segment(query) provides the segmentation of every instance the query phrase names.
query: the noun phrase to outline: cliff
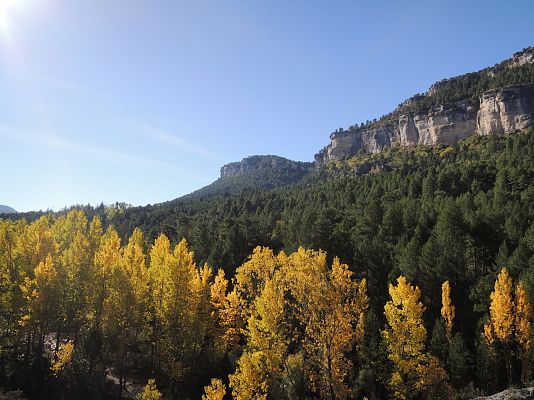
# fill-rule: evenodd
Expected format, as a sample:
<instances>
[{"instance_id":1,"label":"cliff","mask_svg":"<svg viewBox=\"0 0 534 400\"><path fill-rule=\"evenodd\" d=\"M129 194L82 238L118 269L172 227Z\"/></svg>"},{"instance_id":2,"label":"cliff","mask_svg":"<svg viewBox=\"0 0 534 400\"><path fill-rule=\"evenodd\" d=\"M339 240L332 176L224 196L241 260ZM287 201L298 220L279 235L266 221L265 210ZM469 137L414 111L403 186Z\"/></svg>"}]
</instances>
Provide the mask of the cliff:
<instances>
[{"instance_id":1,"label":"cliff","mask_svg":"<svg viewBox=\"0 0 534 400\"><path fill-rule=\"evenodd\" d=\"M388 146L404 146L450 144L474 134L487 135L491 134L500 135L534 125L534 48L528 48L494 67L436 83L431 87L427 93L414 96L403 103L394 111L375 122L353 126L346 130L340 130L330 134L330 144L315 155L315 160L318 164L362 153L378 153ZM441 100L459 99L437 104ZM502 85L509 82L518 84Z\"/></svg>"}]
</instances>

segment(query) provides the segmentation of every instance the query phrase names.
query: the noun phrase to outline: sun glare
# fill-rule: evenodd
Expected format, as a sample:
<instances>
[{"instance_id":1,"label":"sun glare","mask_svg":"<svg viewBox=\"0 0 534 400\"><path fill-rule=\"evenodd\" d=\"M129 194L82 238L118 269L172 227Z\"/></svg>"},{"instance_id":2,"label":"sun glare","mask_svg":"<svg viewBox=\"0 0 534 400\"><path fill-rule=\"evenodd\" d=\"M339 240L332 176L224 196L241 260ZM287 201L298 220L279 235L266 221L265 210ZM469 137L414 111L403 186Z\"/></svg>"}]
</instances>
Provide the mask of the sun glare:
<instances>
[{"instance_id":1,"label":"sun glare","mask_svg":"<svg viewBox=\"0 0 534 400\"><path fill-rule=\"evenodd\" d=\"M12 13L16 11L24 2L24 0L0 0L0 32L4 33L9 33Z\"/></svg>"}]
</instances>

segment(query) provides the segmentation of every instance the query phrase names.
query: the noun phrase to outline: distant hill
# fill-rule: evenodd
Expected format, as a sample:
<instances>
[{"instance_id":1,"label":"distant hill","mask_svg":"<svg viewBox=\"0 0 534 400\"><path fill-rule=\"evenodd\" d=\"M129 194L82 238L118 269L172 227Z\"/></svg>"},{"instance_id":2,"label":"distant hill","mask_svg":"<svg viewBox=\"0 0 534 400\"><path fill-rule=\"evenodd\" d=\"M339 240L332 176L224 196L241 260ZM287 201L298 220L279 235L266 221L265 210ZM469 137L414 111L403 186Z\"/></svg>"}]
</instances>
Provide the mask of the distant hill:
<instances>
[{"instance_id":1,"label":"distant hill","mask_svg":"<svg viewBox=\"0 0 534 400\"><path fill-rule=\"evenodd\" d=\"M8 206L4 205L0 205L0 214L9 214L16 213L18 212L14 209Z\"/></svg>"},{"instance_id":2,"label":"distant hill","mask_svg":"<svg viewBox=\"0 0 534 400\"><path fill-rule=\"evenodd\" d=\"M280 156L268 155L255 155L243 159L242 161L229 163L223 166L220 171L220 178L208 185L192 193L182 197L178 200L190 199L225 193L238 193L245 189L270 189L295 184L314 171L314 163L293 161Z\"/></svg>"}]
</instances>

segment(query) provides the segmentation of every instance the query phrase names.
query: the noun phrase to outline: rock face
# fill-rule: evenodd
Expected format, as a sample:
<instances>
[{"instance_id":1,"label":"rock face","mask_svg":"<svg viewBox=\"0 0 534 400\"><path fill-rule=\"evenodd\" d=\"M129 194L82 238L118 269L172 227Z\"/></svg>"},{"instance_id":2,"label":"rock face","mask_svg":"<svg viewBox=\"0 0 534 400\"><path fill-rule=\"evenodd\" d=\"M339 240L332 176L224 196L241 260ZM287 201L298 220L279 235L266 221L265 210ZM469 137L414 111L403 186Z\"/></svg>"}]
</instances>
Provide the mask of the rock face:
<instances>
[{"instance_id":1,"label":"rock face","mask_svg":"<svg viewBox=\"0 0 534 400\"><path fill-rule=\"evenodd\" d=\"M491 135L489 134L501 135L517 129L523 129L528 127L534 125L534 85L520 85L516 86L511 86L498 90L492 90L484 93L480 98L480 108L477 115L477 132L482 135Z\"/></svg>"},{"instance_id":2,"label":"rock face","mask_svg":"<svg viewBox=\"0 0 534 400\"><path fill-rule=\"evenodd\" d=\"M220 171L220 178L235 177L253 172L262 171L284 172L301 174L305 174L313 170L313 163L292 161L282 157L272 155L260 156L257 155L245 158L242 161L230 163L223 166Z\"/></svg>"},{"instance_id":3,"label":"rock face","mask_svg":"<svg viewBox=\"0 0 534 400\"><path fill-rule=\"evenodd\" d=\"M384 122L380 122L369 126L334 132L330 136L331 143L315 156L315 161L319 164L364 152L369 153L376 153L391 145L407 146L422 145L451 144L474 134L488 135L492 134L501 135L519 129L523 129L534 125L534 84L529 84L510 86L485 92L479 97L478 102L472 102L468 100L433 107L423 113L409 113L401 114Z\"/></svg>"},{"instance_id":4,"label":"rock face","mask_svg":"<svg viewBox=\"0 0 534 400\"><path fill-rule=\"evenodd\" d=\"M499 393L490 396L484 397L479 397L472 400L530 400L534 399L534 388L530 387L531 388L515 389L509 389Z\"/></svg>"}]
</instances>

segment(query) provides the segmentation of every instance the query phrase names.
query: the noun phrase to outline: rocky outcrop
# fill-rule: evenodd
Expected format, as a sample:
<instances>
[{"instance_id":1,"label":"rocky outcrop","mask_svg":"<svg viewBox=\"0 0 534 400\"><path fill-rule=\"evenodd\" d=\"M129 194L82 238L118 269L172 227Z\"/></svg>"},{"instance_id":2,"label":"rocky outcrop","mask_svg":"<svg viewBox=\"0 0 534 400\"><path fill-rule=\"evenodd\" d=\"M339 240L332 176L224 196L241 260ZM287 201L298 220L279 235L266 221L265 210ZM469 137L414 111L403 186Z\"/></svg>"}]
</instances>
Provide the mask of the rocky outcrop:
<instances>
[{"instance_id":1,"label":"rocky outcrop","mask_svg":"<svg viewBox=\"0 0 534 400\"><path fill-rule=\"evenodd\" d=\"M485 397L479 397L472 400L534 400L534 388L530 387L531 388L513 389L509 389L493 395Z\"/></svg>"},{"instance_id":2,"label":"rocky outcrop","mask_svg":"<svg viewBox=\"0 0 534 400\"><path fill-rule=\"evenodd\" d=\"M480 105L477 117L477 132L482 135L491 135L489 134L501 135L519 129L523 129L534 125L534 85L519 85L515 86L510 86L502 89L485 92L480 98Z\"/></svg>"},{"instance_id":3,"label":"rocky outcrop","mask_svg":"<svg viewBox=\"0 0 534 400\"><path fill-rule=\"evenodd\" d=\"M405 146L447 144L452 144L473 134L487 135L492 134L501 135L519 129L523 129L534 125L534 85L527 84L506 87L486 92L479 97L478 101L472 102L468 100L433 107L423 113L403 113L371 125L360 127L354 127L349 130L333 132L330 136L331 143L315 156L316 162L320 164L358 154L359 152L376 153L391 145Z\"/></svg>"},{"instance_id":4,"label":"rocky outcrop","mask_svg":"<svg viewBox=\"0 0 534 400\"><path fill-rule=\"evenodd\" d=\"M301 174L303 175L309 172L313 169L313 163L293 161L282 157L272 155L260 156L256 155L245 158L239 162L233 162L223 166L220 171L220 177L223 178L234 177L260 171L266 171L292 173Z\"/></svg>"}]
</instances>

